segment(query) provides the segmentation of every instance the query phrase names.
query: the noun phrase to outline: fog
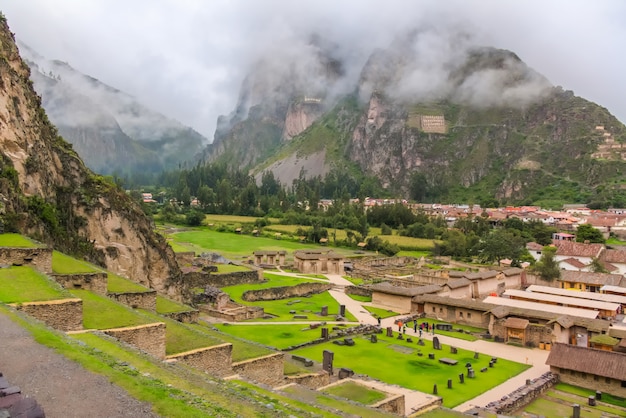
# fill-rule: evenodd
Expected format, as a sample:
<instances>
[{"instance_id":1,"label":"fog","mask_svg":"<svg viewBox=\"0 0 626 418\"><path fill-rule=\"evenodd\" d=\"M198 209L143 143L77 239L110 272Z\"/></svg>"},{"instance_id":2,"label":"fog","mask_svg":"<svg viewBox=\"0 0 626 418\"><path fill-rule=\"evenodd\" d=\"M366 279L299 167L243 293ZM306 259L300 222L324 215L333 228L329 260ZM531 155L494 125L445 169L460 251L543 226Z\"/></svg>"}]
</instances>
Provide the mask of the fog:
<instances>
[{"instance_id":1,"label":"fog","mask_svg":"<svg viewBox=\"0 0 626 418\"><path fill-rule=\"evenodd\" d=\"M421 34L411 44L411 55L398 57L409 62L390 87L396 94L428 97L446 92L458 100L484 104L523 103L541 93L546 80L606 107L622 121L626 121L626 97L622 94L626 60L621 52L626 33L626 2L615 0L596 2L577 0L505 2L495 0L473 1L334 1L296 2L284 0L245 1L103 0L82 1L78 0L7 0L0 6L17 38L48 58L66 62L78 70L131 95L147 106L192 127L212 139L218 114L230 114L237 102L242 82L251 69L266 66L272 79L270 84L280 88L286 77L295 77L303 90L337 95L354 87L361 70L374 50L388 47L414 30ZM491 46L510 50L538 73L528 71L513 60L507 63L525 74L526 83L506 88L503 94L490 94L506 84L505 73L496 70L482 71L465 80L462 85L452 86L448 83L450 73L470 49L477 46ZM341 76L330 76L316 59L320 49L331 52L331 57L342 61ZM321 36L321 48L310 45L312 33Z\"/></svg>"}]
</instances>

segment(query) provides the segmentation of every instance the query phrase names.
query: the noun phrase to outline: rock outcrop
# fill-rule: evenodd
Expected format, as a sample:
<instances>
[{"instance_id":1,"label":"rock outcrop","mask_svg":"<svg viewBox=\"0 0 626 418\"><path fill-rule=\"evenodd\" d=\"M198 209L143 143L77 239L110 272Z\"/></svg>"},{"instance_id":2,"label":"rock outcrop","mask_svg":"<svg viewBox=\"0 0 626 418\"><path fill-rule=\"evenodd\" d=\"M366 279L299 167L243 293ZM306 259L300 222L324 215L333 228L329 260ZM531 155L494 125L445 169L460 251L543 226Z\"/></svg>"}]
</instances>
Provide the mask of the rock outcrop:
<instances>
[{"instance_id":1,"label":"rock outcrop","mask_svg":"<svg viewBox=\"0 0 626 418\"><path fill-rule=\"evenodd\" d=\"M178 297L174 284L180 273L174 254L163 238L155 233L151 222L136 203L120 188L90 171L69 144L58 134L56 129L49 121L29 77L29 68L20 57L18 49L4 17L0 17L0 220L5 231L21 232L65 252L83 257L122 275L173 297Z\"/></svg>"}]
</instances>

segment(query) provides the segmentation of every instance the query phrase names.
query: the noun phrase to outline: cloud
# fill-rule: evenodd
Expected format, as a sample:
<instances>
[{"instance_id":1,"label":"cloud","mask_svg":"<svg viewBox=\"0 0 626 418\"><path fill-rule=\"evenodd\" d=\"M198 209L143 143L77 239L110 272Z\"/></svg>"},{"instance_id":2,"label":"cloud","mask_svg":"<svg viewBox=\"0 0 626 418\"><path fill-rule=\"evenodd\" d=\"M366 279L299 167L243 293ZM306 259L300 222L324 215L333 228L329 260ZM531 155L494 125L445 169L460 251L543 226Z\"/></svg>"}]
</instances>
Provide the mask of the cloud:
<instances>
[{"instance_id":1,"label":"cloud","mask_svg":"<svg viewBox=\"0 0 626 418\"><path fill-rule=\"evenodd\" d=\"M302 43L311 33L317 33L336 43L336 53L344 58L346 78L354 78L373 49L388 46L400 32L427 25L439 29L462 27L470 30L473 43L512 50L525 62L552 82L606 107L620 119L626 122L626 98L621 94L626 61L621 52L622 39L626 39L626 2L615 0L596 2L577 0L506 2L491 0L476 1L350 0L339 2L327 0L313 1L266 0L262 2L215 0L133 0L94 0L87 2L79 0L9 0L1 6L15 35L44 56L68 62L77 69L136 97L147 106L179 120L212 139L218 114L229 114L237 102L240 86L249 69L268 51L272 52L275 74L282 74L281 59L284 55L295 57L307 52ZM437 83L442 81L425 67L405 75L409 83ZM468 94L481 85L498 82L498 74L487 72L466 85ZM453 56L458 51L452 43L441 50ZM507 95L520 98L521 89L511 89ZM424 48L430 48L437 39L424 39ZM435 66L443 60L435 60L430 63Z\"/></svg>"}]
</instances>

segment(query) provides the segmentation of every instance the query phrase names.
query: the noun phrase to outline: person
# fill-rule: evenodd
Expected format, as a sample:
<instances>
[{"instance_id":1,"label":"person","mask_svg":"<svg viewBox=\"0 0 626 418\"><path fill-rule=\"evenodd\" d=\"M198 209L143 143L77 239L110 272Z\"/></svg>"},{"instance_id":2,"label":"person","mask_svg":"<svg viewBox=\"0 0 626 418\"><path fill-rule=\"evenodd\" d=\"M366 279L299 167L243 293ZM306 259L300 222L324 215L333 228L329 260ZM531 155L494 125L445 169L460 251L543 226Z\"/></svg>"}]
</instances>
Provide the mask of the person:
<instances>
[{"instance_id":1,"label":"person","mask_svg":"<svg viewBox=\"0 0 626 418\"><path fill-rule=\"evenodd\" d=\"M381 318L379 315L377 319L378 324L379 328L381 325Z\"/></svg>"},{"instance_id":2,"label":"person","mask_svg":"<svg viewBox=\"0 0 626 418\"><path fill-rule=\"evenodd\" d=\"M417 320L414 320L413 324L413 328L415 333L417 332Z\"/></svg>"},{"instance_id":3,"label":"person","mask_svg":"<svg viewBox=\"0 0 626 418\"><path fill-rule=\"evenodd\" d=\"M406 324L404 324L403 327L402 333L405 334L406 334Z\"/></svg>"},{"instance_id":4,"label":"person","mask_svg":"<svg viewBox=\"0 0 626 418\"><path fill-rule=\"evenodd\" d=\"M422 335L422 328L420 328L419 331L419 336L421 339Z\"/></svg>"},{"instance_id":5,"label":"person","mask_svg":"<svg viewBox=\"0 0 626 418\"><path fill-rule=\"evenodd\" d=\"M398 324L398 332L401 332L403 324L402 321L399 321Z\"/></svg>"}]
</instances>

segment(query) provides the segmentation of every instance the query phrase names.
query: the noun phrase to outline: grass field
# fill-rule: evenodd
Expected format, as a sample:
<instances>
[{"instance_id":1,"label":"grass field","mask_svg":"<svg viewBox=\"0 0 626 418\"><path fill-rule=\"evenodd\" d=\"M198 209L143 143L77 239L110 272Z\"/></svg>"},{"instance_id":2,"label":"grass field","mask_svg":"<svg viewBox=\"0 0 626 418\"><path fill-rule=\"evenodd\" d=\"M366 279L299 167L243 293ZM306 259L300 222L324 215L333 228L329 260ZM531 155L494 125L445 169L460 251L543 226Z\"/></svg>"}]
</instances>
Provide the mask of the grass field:
<instances>
[{"instance_id":1,"label":"grass field","mask_svg":"<svg viewBox=\"0 0 626 418\"><path fill-rule=\"evenodd\" d=\"M165 298L157 294L156 305L156 312L160 314L174 313L179 312L184 312L192 310L193 308L183 304Z\"/></svg>"},{"instance_id":2,"label":"grass field","mask_svg":"<svg viewBox=\"0 0 626 418\"><path fill-rule=\"evenodd\" d=\"M363 305L363 309L364 308L374 316L376 316L381 318L385 318L399 315L399 313L387 309L383 309L375 307Z\"/></svg>"},{"instance_id":3,"label":"grass field","mask_svg":"<svg viewBox=\"0 0 626 418\"><path fill-rule=\"evenodd\" d=\"M378 343L374 344L365 338L355 338L355 346L339 346L329 343L302 348L294 351L293 353L321 362L323 349L334 352L334 368L347 367L360 374L364 374L385 382L428 393L432 393L434 383L438 385L439 395L443 398L445 407L453 407L474 397L520 373L531 366L500 359L494 368L488 368L486 373L481 373L480 369L488 366L490 357L482 355L476 360L471 352L459 349L457 354L452 354L448 346L443 346L442 350L433 350L430 341L424 348L406 341L379 335ZM473 365L477 376L473 379L466 379L465 384L459 383L458 374L466 372L465 364L469 362ZM443 357L452 358L459 362L454 366L439 363L438 359ZM447 389L447 379L453 379L453 389ZM437 357L431 361L427 355L432 352ZM420 349L423 355L416 355Z\"/></svg>"},{"instance_id":4,"label":"grass field","mask_svg":"<svg viewBox=\"0 0 626 418\"><path fill-rule=\"evenodd\" d=\"M370 405L380 401L386 398L388 395L380 391L368 388L352 381L332 386L324 390L323 392L354 401L366 405Z\"/></svg>"},{"instance_id":5,"label":"grass field","mask_svg":"<svg viewBox=\"0 0 626 418\"><path fill-rule=\"evenodd\" d=\"M8 247L31 248L36 248L40 246L38 245L26 237L19 234L13 233L2 233L0 236L0 247Z\"/></svg>"},{"instance_id":6,"label":"grass field","mask_svg":"<svg viewBox=\"0 0 626 418\"><path fill-rule=\"evenodd\" d=\"M70 256L64 254L57 251L53 251L52 260L52 268L54 273L61 274L92 273L102 271L101 269L96 266L84 261L76 259Z\"/></svg>"},{"instance_id":7,"label":"grass field","mask_svg":"<svg viewBox=\"0 0 626 418\"><path fill-rule=\"evenodd\" d=\"M249 341L255 341L251 340L243 339L233 334L228 334L213 330L211 325L209 325L202 321L196 324L189 324L190 327L198 331L213 337L219 339L223 342L227 342L233 344L232 359L233 362L242 361L267 355L275 352L269 348L260 345Z\"/></svg>"},{"instance_id":8,"label":"grass field","mask_svg":"<svg viewBox=\"0 0 626 418\"><path fill-rule=\"evenodd\" d=\"M72 296L66 290L43 274L27 266L15 266L13 267L0 269L0 301L6 303L17 303L37 301L43 301L68 298Z\"/></svg>"},{"instance_id":9,"label":"grass field","mask_svg":"<svg viewBox=\"0 0 626 418\"><path fill-rule=\"evenodd\" d=\"M218 271L218 273L228 273L246 271L250 271L250 269L244 266L232 264L216 264Z\"/></svg>"},{"instance_id":10,"label":"grass field","mask_svg":"<svg viewBox=\"0 0 626 418\"><path fill-rule=\"evenodd\" d=\"M85 329L106 329L141 325L154 322L137 312L106 297L98 295L86 290L72 290L71 292L74 296L83 300L83 325Z\"/></svg>"},{"instance_id":11,"label":"grass field","mask_svg":"<svg viewBox=\"0 0 626 418\"><path fill-rule=\"evenodd\" d=\"M292 346L310 341L320 337L321 333L320 328L312 329L307 325L303 324L285 325L228 325L220 324L215 325L217 329L226 334L252 341L271 347L278 349L283 349Z\"/></svg>"},{"instance_id":12,"label":"grass field","mask_svg":"<svg viewBox=\"0 0 626 418\"><path fill-rule=\"evenodd\" d=\"M263 307L266 314L276 316L265 321L299 321L313 320L318 321L328 320L339 313L339 303L327 292L306 297L297 297L272 301L247 302L242 300L242 294L247 290L265 289L268 288L286 286L292 286L299 283L320 282L315 280L297 278L269 273L264 273L264 277L269 280L268 282L256 284L246 284L226 287L222 288L234 301L246 305ZM322 306L328 306L328 316L319 316L316 313L321 311ZM296 311L296 315L306 315L308 319L293 319L294 314L289 311ZM346 319L349 321L356 321L356 319L350 312L346 312ZM264 320L262 319L256 319L255 321Z\"/></svg>"},{"instance_id":13,"label":"grass field","mask_svg":"<svg viewBox=\"0 0 626 418\"><path fill-rule=\"evenodd\" d=\"M107 291L110 293L120 293L145 292L150 290L150 289L135 282L112 273L108 273L107 286Z\"/></svg>"}]
</instances>

